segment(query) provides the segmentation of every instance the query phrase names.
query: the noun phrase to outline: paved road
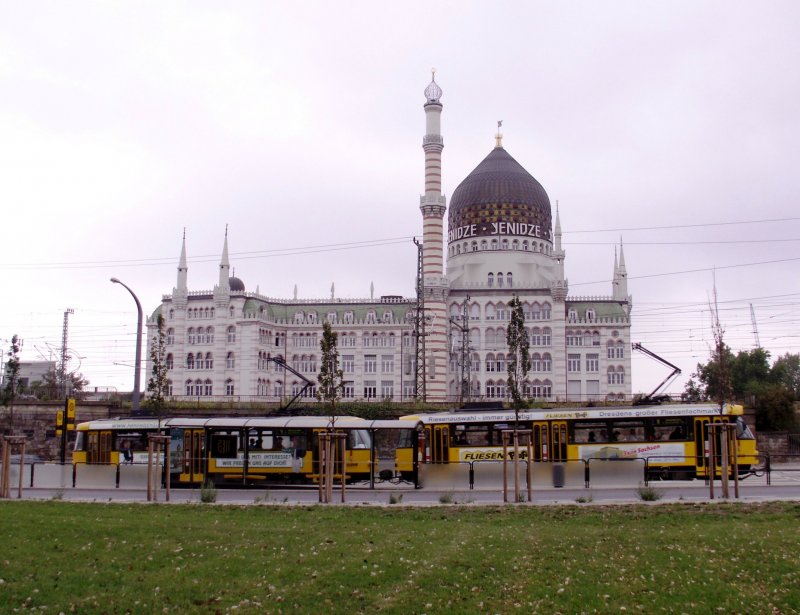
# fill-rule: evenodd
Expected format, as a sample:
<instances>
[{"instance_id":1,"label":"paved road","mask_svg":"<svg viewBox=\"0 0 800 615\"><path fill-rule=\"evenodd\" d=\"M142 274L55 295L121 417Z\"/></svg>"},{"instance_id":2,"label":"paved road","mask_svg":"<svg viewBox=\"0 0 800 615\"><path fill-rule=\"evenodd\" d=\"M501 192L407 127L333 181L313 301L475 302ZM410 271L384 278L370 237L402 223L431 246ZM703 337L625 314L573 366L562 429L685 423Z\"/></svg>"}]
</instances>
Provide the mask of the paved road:
<instances>
[{"instance_id":1,"label":"paved road","mask_svg":"<svg viewBox=\"0 0 800 615\"><path fill-rule=\"evenodd\" d=\"M442 503L475 504L503 504L503 495L500 489L451 490L431 489L415 489L409 486L380 486L374 490L359 486L347 487L346 502L351 505L387 505L399 499L403 505L438 505ZM607 485L588 488L566 488L540 487L533 490L533 504L616 503L631 503L640 501L635 485ZM291 488L217 489L217 503L245 505L262 504L313 504L318 502L318 493L315 487L301 489ZM771 485L767 485L765 477L750 477L740 482L739 500L743 501L800 500L800 471L792 467L785 471L777 470L772 472ZM22 498L34 500L62 499L70 501L121 502L146 502L146 491L142 489L84 488L66 488L62 489L42 488L24 488ZM682 501L705 502L710 500L709 487L703 480L654 482L650 485L661 493L661 501ZM170 501L174 503L200 502L199 489L171 489ZM715 484L715 499L721 499L721 486L718 480ZM164 502L166 494L163 489L158 492L158 501ZM334 495L334 501L341 501L338 490ZM14 488L10 497L15 498L17 494ZM731 481L731 499L735 499Z\"/></svg>"}]
</instances>

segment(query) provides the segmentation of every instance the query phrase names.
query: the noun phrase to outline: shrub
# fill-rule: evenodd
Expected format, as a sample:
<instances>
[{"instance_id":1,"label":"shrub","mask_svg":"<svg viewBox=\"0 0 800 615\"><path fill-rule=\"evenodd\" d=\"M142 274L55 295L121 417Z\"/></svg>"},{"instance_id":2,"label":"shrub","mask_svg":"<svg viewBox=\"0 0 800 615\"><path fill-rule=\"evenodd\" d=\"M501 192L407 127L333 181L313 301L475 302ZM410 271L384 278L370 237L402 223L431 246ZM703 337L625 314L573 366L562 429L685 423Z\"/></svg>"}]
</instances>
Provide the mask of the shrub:
<instances>
[{"instance_id":1,"label":"shrub","mask_svg":"<svg viewBox=\"0 0 800 615\"><path fill-rule=\"evenodd\" d=\"M390 496L389 500L389 504L396 504L401 503L403 499L403 495L402 493L398 494L392 493Z\"/></svg>"},{"instance_id":2,"label":"shrub","mask_svg":"<svg viewBox=\"0 0 800 615\"><path fill-rule=\"evenodd\" d=\"M450 504L454 502L454 495L452 491L448 491L441 494L438 501L442 504Z\"/></svg>"},{"instance_id":3,"label":"shrub","mask_svg":"<svg viewBox=\"0 0 800 615\"><path fill-rule=\"evenodd\" d=\"M637 489L637 494L639 498L643 501L656 501L660 500L663 496L663 491L650 486L640 485Z\"/></svg>"},{"instance_id":4,"label":"shrub","mask_svg":"<svg viewBox=\"0 0 800 615\"><path fill-rule=\"evenodd\" d=\"M217 490L213 482L213 481L208 480L203 483L200 492L200 498L201 502L206 503L214 503L217 498Z\"/></svg>"}]
</instances>

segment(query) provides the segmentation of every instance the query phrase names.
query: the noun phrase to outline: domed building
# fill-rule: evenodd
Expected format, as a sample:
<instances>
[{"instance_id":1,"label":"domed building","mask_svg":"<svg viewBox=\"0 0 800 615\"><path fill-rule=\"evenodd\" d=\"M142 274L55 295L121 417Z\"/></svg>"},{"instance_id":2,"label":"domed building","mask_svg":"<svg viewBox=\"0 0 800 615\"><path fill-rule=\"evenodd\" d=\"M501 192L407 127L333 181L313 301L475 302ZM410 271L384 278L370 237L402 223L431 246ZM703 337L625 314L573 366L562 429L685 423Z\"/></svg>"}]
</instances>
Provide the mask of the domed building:
<instances>
[{"instance_id":1,"label":"domed building","mask_svg":"<svg viewBox=\"0 0 800 615\"><path fill-rule=\"evenodd\" d=\"M244 281L230 275L227 230L217 284L213 290L188 292L185 235L176 286L148 320L149 338L155 340L157 315L165 316L168 372L172 397L213 399L219 397L272 401L298 395L312 400L320 355L321 322L328 320L337 332L341 364L346 380L344 398L405 400L417 397L453 405L467 401L508 399L505 328L510 318L509 301L516 296L522 303L530 344L531 370L522 387L528 399L556 401L624 400L630 398L630 298L623 249L615 254L608 297L569 297L559 212L553 214L550 199L543 185L503 148L499 126L494 148L456 188L448 205L442 190L442 91L434 78L425 90L425 193L419 198L423 222L418 297L408 298L392 295L362 299L336 299L333 286L330 299L274 299L245 289Z\"/></svg>"}]
</instances>

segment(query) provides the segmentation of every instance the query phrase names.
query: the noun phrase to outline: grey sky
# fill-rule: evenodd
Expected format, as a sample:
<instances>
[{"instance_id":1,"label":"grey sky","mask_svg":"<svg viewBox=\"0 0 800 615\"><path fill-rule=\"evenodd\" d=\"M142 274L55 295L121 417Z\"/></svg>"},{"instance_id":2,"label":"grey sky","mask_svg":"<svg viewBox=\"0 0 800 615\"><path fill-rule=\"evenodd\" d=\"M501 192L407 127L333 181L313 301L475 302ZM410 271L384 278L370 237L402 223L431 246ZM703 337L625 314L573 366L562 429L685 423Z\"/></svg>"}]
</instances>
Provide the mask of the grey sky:
<instances>
[{"instance_id":1,"label":"grey sky","mask_svg":"<svg viewBox=\"0 0 800 615\"><path fill-rule=\"evenodd\" d=\"M800 234L798 155L800 133L797 23L800 7L794 2L608 2L276 3L254 2L53 3L0 1L0 200L2 211L0 341L18 333L25 341L23 358L36 359L59 347L63 311L71 306L70 346L93 385L131 389L131 363L136 315L130 295L107 280L114 275L136 290L148 314L173 287L183 227L187 229L190 290L213 288L226 223L233 267L248 289L280 297L325 297L335 281L337 296L366 297L374 280L376 294L412 294L416 252L409 238L422 232L418 196L423 188L423 92L434 66L443 92L443 180L447 196L491 149L497 120L503 119L504 147L539 180L560 208L571 295L609 295L615 243L622 235L634 304L634 339L683 368L686 375L707 355L710 336L707 303L715 265L722 320L734 350L754 346L749 303L754 305L762 344L775 356L798 351ZM662 367L634 358L633 391L650 390L666 373ZM373 239L384 245L353 247Z\"/></svg>"}]
</instances>

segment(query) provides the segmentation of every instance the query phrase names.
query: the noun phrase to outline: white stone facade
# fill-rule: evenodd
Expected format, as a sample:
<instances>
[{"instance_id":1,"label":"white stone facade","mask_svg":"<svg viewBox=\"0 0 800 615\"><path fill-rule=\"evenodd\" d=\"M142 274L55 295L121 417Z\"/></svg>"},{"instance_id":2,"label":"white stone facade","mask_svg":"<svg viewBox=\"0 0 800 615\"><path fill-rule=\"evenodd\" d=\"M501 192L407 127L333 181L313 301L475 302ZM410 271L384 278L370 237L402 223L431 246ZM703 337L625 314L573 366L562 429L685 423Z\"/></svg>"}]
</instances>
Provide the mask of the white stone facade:
<instances>
[{"instance_id":1,"label":"white stone facade","mask_svg":"<svg viewBox=\"0 0 800 615\"><path fill-rule=\"evenodd\" d=\"M449 210L441 189L443 139L440 133L441 89L433 81L426 90L425 176L425 193L420 199L423 227L423 297L428 323L425 348L426 400L451 403L506 399L505 327L509 319L508 302L517 295L523 303L533 365L525 384L527 397L539 400L629 400L631 392L630 325L631 299L627 291L627 274L622 247L615 260L609 297L569 297L558 211L552 226L549 200L543 188L503 148L499 133L495 148L452 194ZM338 348L346 382L345 400L374 399L406 400L415 398L415 298L325 299L319 300L275 299L245 290L244 282L229 275L227 235L221 259L218 284L210 291L189 291L184 237L176 286L148 320L148 337L152 344L158 313L164 316L167 335L167 364L173 398L271 400L291 398L303 388L304 380L269 359L279 356L308 380L315 380L319 368L322 322L329 319L339 336ZM442 261L445 255L443 217L449 212L445 273ZM303 395L313 400L313 387Z\"/></svg>"}]
</instances>

